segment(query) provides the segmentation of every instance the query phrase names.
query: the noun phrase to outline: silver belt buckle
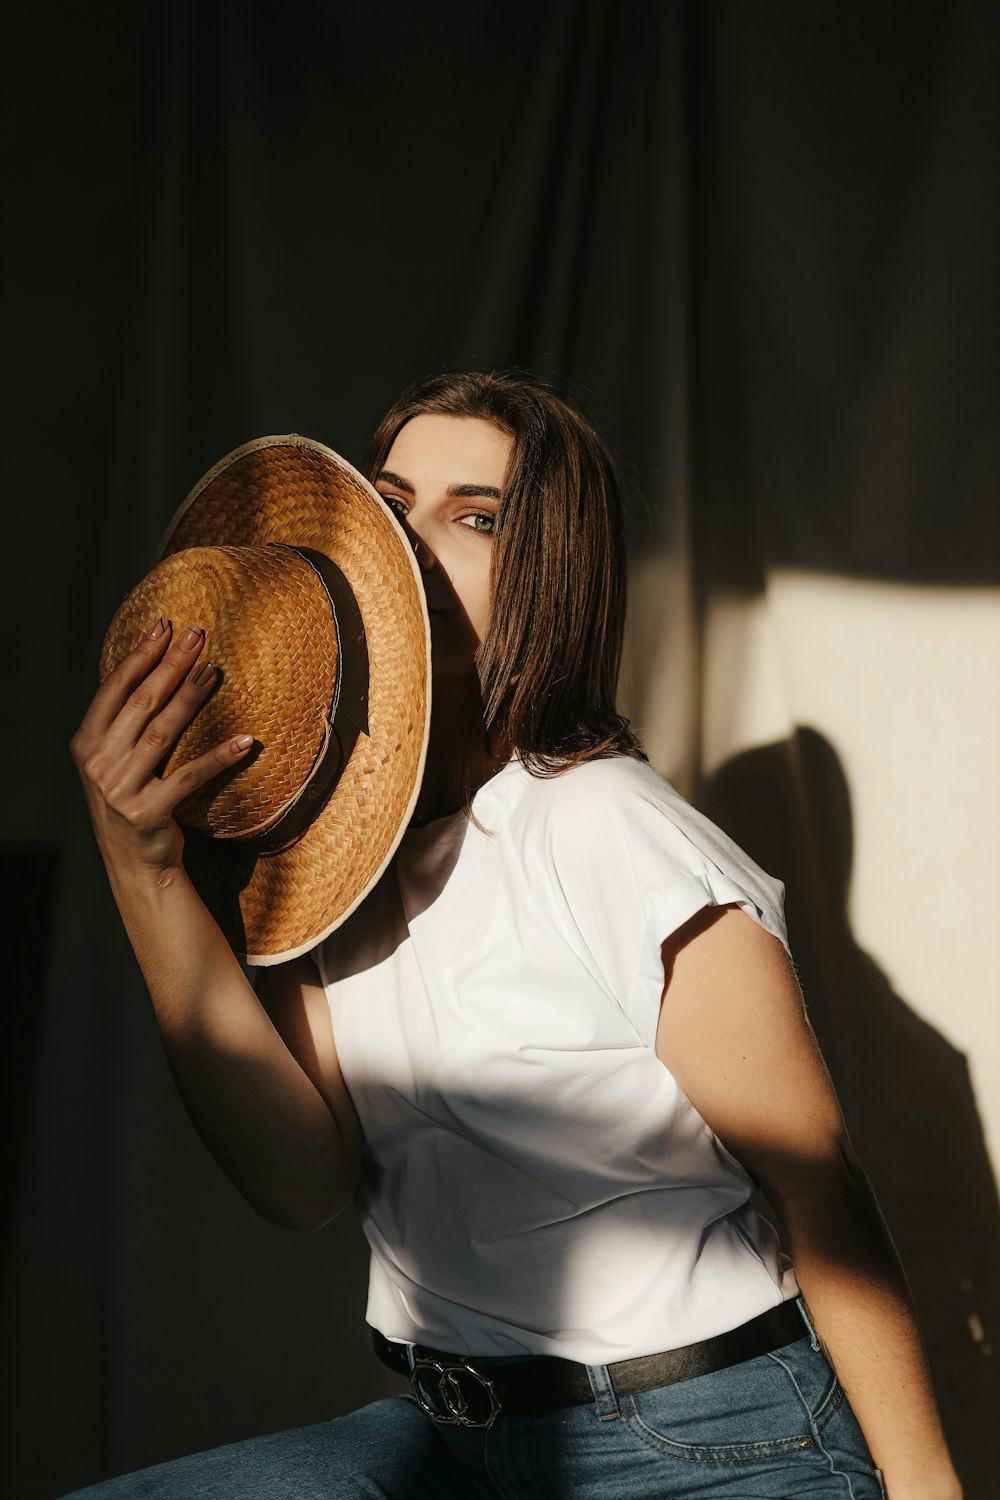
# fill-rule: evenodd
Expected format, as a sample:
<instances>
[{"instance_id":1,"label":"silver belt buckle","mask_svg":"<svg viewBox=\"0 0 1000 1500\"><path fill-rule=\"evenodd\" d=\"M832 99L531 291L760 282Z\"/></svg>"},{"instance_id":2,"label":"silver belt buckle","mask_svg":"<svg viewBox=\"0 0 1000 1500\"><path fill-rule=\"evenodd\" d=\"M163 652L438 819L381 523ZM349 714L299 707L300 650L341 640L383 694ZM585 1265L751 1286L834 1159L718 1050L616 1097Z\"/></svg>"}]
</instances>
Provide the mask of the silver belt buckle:
<instances>
[{"instance_id":1,"label":"silver belt buckle","mask_svg":"<svg viewBox=\"0 0 1000 1500\"><path fill-rule=\"evenodd\" d=\"M411 1386L420 1408L437 1422L469 1428L491 1428L502 1409L493 1381L468 1362L454 1363L428 1358L415 1358L409 1377ZM439 1408L432 1404L421 1385L421 1371L427 1371L426 1380L436 1379L438 1396L442 1404ZM472 1384L463 1389L463 1377L471 1377ZM470 1403L473 1411L480 1409L483 1414L479 1416L470 1414Z\"/></svg>"}]
</instances>

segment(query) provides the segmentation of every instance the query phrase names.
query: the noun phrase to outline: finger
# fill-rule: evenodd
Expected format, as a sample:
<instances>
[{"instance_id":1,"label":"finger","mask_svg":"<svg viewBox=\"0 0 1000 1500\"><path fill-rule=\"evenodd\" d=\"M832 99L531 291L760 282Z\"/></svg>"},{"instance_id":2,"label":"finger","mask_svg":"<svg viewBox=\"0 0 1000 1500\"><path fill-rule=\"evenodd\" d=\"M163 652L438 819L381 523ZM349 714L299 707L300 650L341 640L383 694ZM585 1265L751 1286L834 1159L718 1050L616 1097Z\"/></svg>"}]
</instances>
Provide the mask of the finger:
<instances>
[{"instance_id":1,"label":"finger","mask_svg":"<svg viewBox=\"0 0 1000 1500\"><path fill-rule=\"evenodd\" d=\"M197 627L189 626L177 634L153 668L134 682L106 733L105 742L111 752L132 750L152 719L169 700L197 661L205 642L204 633Z\"/></svg>"},{"instance_id":2,"label":"finger","mask_svg":"<svg viewBox=\"0 0 1000 1500\"><path fill-rule=\"evenodd\" d=\"M151 782L143 799L145 809L150 816L171 814L178 804L221 772L231 769L246 757L252 746L258 743L251 734L241 734L221 743L187 763L159 782Z\"/></svg>"},{"instance_id":3,"label":"finger","mask_svg":"<svg viewBox=\"0 0 1000 1500\"><path fill-rule=\"evenodd\" d=\"M218 681L218 670L211 662L198 662L165 705L147 724L133 747L127 751L118 783L126 794L137 794L167 760L180 736L210 695Z\"/></svg>"},{"instance_id":4,"label":"finger","mask_svg":"<svg viewBox=\"0 0 1000 1500\"><path fill-rule=\"evenodd\" d=\"M130 692L161 659L169 644L172 632L172 622L160 616L134 648L102 681L70 743L70 750L76 760L81 764L115 720Z\"/></svg>"}]
</instances>

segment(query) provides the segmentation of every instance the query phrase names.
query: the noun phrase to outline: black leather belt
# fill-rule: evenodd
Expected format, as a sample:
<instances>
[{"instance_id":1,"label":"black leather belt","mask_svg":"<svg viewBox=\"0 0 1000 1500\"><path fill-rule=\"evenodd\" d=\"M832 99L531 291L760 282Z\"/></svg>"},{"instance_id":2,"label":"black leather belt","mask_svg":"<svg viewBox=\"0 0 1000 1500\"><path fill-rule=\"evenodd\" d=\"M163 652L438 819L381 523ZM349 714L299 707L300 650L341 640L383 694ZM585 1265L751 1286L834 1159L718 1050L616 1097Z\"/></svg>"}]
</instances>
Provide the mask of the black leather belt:
<instances>
[{"instance_id":1,"label":"black leather belt","mask_svg":"<svg viewBox=\"0 0 1000 1500\"><path fill-rule=\"evenodd\" d=\"M543 1355L516 1362L449 1354L414 1344L414 1366L411 1373L406 1344L390 1341L373 1328L374 1353L383 1364L408 1378L420 1407L436 1421L470 1427L491 1427L500 1413L529 1414L580 1404L594 1399L585 1364ZM695 1378L753 1358L806 1336L807 1328L796 1297L732 1330L688 1346L609 1364L608 1371L615 1393L624 1396Z\"/></svg>"}]
</instances>

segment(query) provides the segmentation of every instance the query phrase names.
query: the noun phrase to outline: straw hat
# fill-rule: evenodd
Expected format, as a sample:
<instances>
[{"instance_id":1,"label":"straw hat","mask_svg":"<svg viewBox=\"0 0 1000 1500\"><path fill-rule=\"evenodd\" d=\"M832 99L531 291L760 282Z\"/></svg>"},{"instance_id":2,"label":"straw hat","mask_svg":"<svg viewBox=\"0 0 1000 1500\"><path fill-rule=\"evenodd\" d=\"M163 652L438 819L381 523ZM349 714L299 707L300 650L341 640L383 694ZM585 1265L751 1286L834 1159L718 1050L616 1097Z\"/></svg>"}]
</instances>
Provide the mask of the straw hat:
<instances>
[{"instance_id":1,"label":"straw hat","mask_svg":"<svg viewBox=\"0 0 1000 1500\"><path fill-rule=\"evenodd\" d=\"M180 629L192 623L207 632L202 658L217 665L221 679L159 770L166 775L239 730L253 733L262 747L179 803L175 814L185 830L185 868L237 955L250 965L269 965L305 953L353 912L385 871L411 816L423 775L430 716L430 632L426 601L414 553L396 518L371 485L343 458L319 443L294 434L261 438L228 454L194 487L167 528L150 571L116 612L102 648L101 679L130 651L160 613Z\"/></svg>"}]
</instances>

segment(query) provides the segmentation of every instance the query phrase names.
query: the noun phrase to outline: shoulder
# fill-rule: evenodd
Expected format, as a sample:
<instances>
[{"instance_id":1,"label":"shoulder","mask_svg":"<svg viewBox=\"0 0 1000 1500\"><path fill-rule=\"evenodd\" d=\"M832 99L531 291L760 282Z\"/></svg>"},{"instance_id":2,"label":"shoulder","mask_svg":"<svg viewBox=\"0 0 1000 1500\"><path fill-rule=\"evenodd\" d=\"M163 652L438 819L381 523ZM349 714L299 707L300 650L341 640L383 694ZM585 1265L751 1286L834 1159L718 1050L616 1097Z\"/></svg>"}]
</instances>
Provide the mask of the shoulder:
<instances>
[{"instance_id":1,"label":"shoulder","mask_svg":"<svg viewBox=\"0 0 1000 1500\"><path fill-rule=\"evenodd\" d=\"M632 756L618 755L581 762L553 776L535 776L521 766L515 801L510 809L513 820L562 846L574 847L609 839L616 831L633 835L644 829L670 844L723 835L678 792L656 769Z\"/></svg>"},{"instance_id":2,"label":"shoulder","mask_svg":"<svg viewBox=\"0 0 1000 1500\"><path fill-rule=\"evenodd\" d=\"M679 796L666 780L647 763L625 754L580 762L552 775L538 775L519 765L519 803L532 815L548 815L554 818L569 816L585 808L626 805L638 799L665 800Z\"/></svg>"},{"instance_id":3,"label":"shoulder","mask_svg":"<svg viewBox=\"0 0 1000 1500\"><path fill-rule=\"evenodd\" d=\"M727 833L685 799L670 782L648 764L627 756L583 762L551 778L534 777L520 766L506 822L528 871L547 871L549 880L572 901L585 890L610 907L633 895L646 908L656 907L659 921L670 914L660 907L697 910L700 905L739 903L763 919L765 925L784 940L783 883L763 870Z\"/></svg>"},{"instance_id":4,"label":"shoulder","mask_svg":"<svg viewBox=\"0 0 1000 1500\"><path fill-rule=\"evenodd\" d=\"M528 863L546 862L569 881L602 871L612 882L653 863L665 874L668 869L687 870L699 867L698 840L699 815L657 770L633 757L620 755L578 763L554 775L535 775L520 763L508 789L504 821L507 834Z\"/></svg>"}]
</instances>

